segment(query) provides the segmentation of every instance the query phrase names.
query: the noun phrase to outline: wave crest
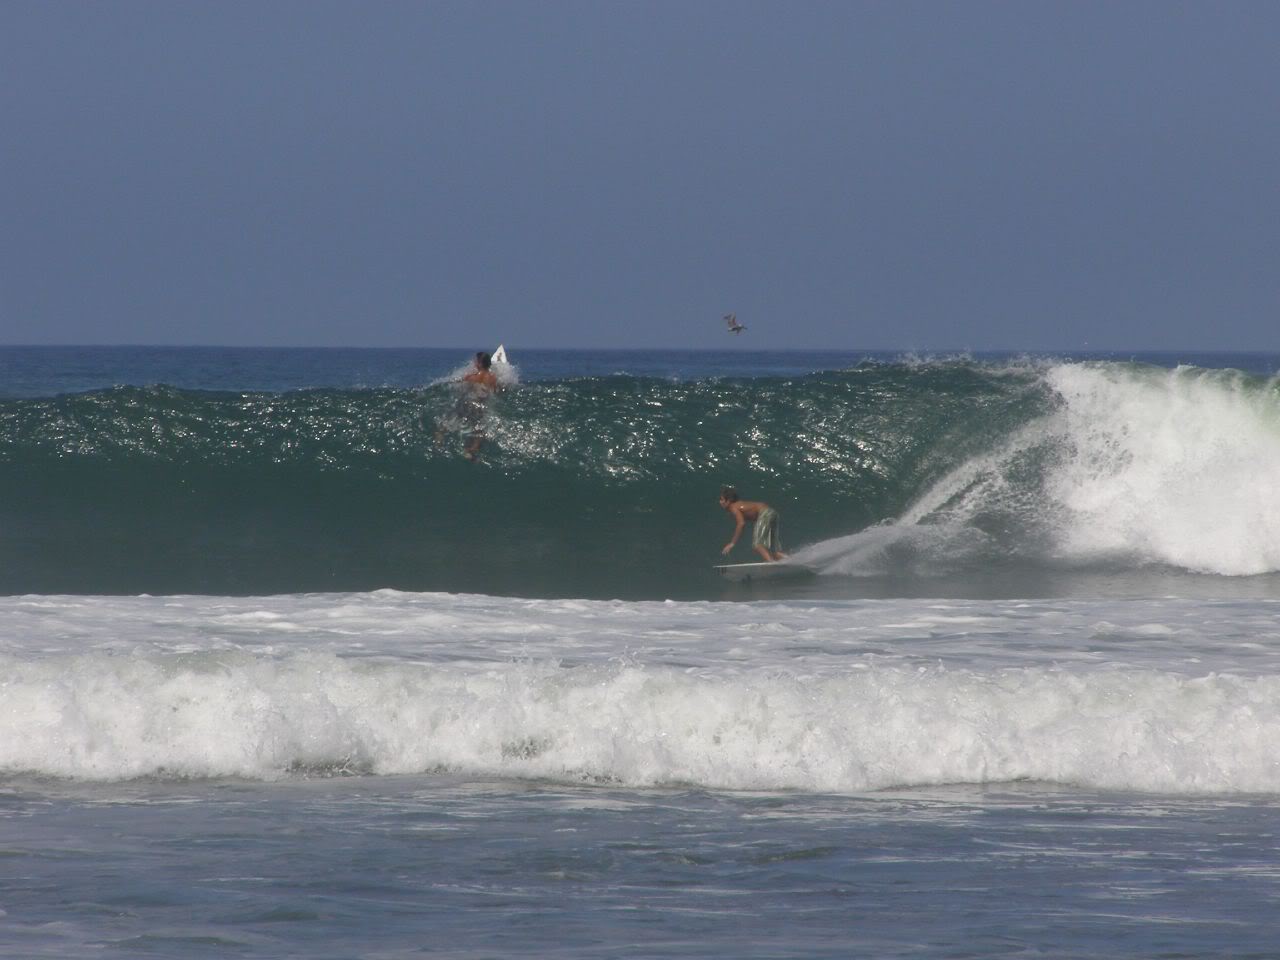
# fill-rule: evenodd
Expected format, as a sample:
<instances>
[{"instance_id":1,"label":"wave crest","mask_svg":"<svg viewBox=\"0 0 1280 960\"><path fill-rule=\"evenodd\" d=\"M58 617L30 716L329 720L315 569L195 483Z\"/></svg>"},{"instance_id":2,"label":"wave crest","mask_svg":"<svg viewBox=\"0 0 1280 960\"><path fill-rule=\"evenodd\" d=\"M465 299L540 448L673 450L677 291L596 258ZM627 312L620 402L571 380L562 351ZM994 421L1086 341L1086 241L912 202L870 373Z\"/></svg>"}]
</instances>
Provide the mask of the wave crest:
<instances>
[{"instance_id":1,"label":"wave crest","mask_svg":"<svg viewBox=\"0 0 1280 960\"><path fill-rule=\"evenodd\" d=\"M802 376L678 381L620 375L534 383L496 397L483 427L489 439L480 465L463 462L458 437L436 438L436 424L452 403L449 387L235 394L131 387L0 405L0 592L264 592L382 587L556 596L693 597L716 589L708 570L725 535L714 492L726 482L781 509L785 544L834 577L924 578L962 574L1012 559L1048 569L1157 565L1231 577L1280 571L1280 507L1272 494L1280 466L1280 400L1274 382L1237 372L1110 363L984 363L954 360L864 365L845 371Z\"/></svg>"}]
</instances>

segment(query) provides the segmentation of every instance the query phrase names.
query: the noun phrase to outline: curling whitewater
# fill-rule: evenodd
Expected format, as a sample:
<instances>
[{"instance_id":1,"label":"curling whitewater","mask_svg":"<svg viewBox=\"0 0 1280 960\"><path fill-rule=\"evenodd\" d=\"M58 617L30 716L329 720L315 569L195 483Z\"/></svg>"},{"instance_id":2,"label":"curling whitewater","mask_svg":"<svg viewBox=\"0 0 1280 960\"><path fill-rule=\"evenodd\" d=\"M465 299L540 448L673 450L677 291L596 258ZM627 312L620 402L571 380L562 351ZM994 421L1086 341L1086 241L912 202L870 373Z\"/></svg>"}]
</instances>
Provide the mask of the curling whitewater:
<instances>
[{"instance_id":1,"label":"curling whitewater","mask_svg":"<svg viewBox=\"0 0 1280 960\"><path fill-rule=\"evenodd\" d=\"M85 781L236 778L273 781L300 777L431 773L641 787L681 784L716 789L850 793L891 787L1032 781L1097 789L1175 794L1280 793L1280 604L1272 602L1138 601L884 601L711 603L554 601L380 591L262 598L157 598L19 597L0 600L0 774Z\"/></svg>"},{"instance_id":2,"label":"curling whitewater","mask_svg":"<svg viewBox=\"0 0 1280 960\"><path fill-rule=\"evenodd\" d=\"M1044 366L1039 379L1051 401L986 447L921 487L921 493L888 523L805 546L795 557L825 574L868 577L904 572L917 576L937 576L1007 560L1062 571L1096 570L1111 573L1157 568L1218 577L1255 577L1280 571L1280 507L1275 478L1280 476L1280 396L1276 380L1229 370L1108 363L1057 363Z\"/></svg>"}]
</instances>

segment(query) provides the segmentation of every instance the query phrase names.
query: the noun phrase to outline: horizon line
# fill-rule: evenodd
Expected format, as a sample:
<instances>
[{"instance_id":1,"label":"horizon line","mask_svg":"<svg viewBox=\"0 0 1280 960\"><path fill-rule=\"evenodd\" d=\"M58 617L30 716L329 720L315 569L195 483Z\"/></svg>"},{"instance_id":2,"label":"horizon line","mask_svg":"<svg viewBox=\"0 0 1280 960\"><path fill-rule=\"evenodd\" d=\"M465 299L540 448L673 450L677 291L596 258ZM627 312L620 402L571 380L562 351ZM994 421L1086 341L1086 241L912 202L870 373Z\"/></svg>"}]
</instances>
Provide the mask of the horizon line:
<instances>
[{"instance_id":1,"label":"horizon line","mask_svg":"<svg viewBox=\"0 0 1280 960\"><path fill-rule=\"evenodd\" d=\"M645 353L650 352L721 353L727 352L816 353L975 354L993 353L1008 354L1076 353L1099 354L1172 354L1192 352L1202 354L1280 354L1280 346L1269 348L1179 347L1099 348L1086 345L1072 347L849 347L828 345L817 347L745 347L741 346L709 347L650 346L646 347L538 346L516 347L522 351ZM471 352L477 349L474 345L357 345L166 343L0 343L0 349L151 349L240 350L364 350L370 351L429 350Z\"/></svg>"}]
</instances>

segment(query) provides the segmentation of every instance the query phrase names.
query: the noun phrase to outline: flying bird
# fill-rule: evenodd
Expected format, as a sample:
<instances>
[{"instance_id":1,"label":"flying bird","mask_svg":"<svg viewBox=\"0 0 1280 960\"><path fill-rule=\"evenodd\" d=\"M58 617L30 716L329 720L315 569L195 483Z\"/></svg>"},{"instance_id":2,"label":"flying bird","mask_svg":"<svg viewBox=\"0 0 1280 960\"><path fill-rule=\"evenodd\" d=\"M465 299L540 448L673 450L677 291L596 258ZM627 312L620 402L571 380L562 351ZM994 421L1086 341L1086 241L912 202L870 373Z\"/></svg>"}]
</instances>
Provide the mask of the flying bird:
<instances>
[{"instance_id":1,"label":"flying bird","mask_svg":"<svg viewBox=\"0 0 1280 960\"><path fill-rule=\"evenodd\" d=\"M740 323L736 320L736 314L731 313L723 317L727 324L728 332L735 334L739 334L748 328Z\"/></svg>"}]
</instances>

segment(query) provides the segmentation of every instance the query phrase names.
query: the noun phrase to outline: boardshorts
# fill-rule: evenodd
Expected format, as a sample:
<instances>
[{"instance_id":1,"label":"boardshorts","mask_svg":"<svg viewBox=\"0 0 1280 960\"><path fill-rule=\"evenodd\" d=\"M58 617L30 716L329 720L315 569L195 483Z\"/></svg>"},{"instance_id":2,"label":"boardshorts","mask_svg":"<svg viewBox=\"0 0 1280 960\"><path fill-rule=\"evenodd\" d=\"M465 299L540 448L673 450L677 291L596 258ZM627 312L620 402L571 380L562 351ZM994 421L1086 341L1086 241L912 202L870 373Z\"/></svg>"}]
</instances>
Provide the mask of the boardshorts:
<instances>
[{"instance_id":1,"label":"boardshorts","mask_svg":"<svg viewBox=\"0 0 1280 960\"><path fill-rule=\"evenodd\" d=\"M769 506L760 512L754 524L752 538L753 546L763 547L772 553L781 552L780 538L778 532L779 520L778 512Z\"/></svg>"}]
</instances>

